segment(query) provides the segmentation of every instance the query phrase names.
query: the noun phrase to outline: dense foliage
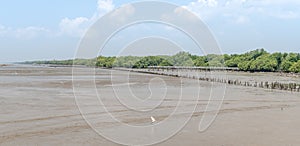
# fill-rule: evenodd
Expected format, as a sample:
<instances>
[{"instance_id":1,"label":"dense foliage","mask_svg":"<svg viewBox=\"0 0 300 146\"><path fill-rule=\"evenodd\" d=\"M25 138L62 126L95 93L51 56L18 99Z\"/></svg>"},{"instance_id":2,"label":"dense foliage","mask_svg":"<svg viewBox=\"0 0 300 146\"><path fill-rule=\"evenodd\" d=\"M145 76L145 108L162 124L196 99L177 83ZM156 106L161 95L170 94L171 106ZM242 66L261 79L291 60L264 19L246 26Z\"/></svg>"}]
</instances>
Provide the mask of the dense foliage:
<instances>
[{"instance_id":1,"label":"dense foliage","mask_svg":"<svg viewBox=\"0 0 300 146\"><path fill-rule=\"evenodd\" d=\"M243 71L249 71L253 72L257 71L272 72L276 71L291 72L300 73L300 53L269 53L262 49L258 49L243 54L221 55L217 55L211 54L204 56L200 56L192 55L186 52L180 52L172 56L149 56L143 57L133 56L107 57L101 56L94 59L81 59L58 61L42 61L28 62L26 63L46 64L69 65L83 65L101 67L109 68L116 67L139 68L146 68L149 66L204 66L204 67L208 66L219 67L223 66L230 67L237 67Z\"/></svg>"},{"instance_id":2,"label":"dense foliage","mask_svg":"<svg viewBox=\"0 0 300 146\"><path fill-rule=\"evenodd\" d=\"M300 54L298 53L275 53L271 54L262 49L258 49L244 54L238 55L230 55L229 59L225 62L226 66L231 67L237 67L242 70L245 71L269 71L267 72L274 71L295 72L300 72L300 68L298 67L297 69L297 63L300 59Z\"/></svg>"}]
</instances>

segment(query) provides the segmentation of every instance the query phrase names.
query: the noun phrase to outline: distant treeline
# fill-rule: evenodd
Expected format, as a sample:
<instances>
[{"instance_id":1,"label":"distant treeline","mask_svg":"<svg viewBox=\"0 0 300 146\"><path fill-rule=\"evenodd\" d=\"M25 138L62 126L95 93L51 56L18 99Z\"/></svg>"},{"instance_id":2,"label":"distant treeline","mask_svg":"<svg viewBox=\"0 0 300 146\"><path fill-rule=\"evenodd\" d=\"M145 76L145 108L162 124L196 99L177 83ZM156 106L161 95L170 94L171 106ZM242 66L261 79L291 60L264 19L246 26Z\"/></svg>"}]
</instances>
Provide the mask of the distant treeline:
<instances>
[{"instance_id":1,"label":"distant treeline","mask_svg":"<svg viewBox=\"0 0 300 146\"><path fill-rule=\"evenodd\" d=\"M101 67L110 68L115 67L138 68L146 68L149 66L201 66L205 67L209 66L214 67L238 67L241 71L264 72L272 72L279 71L300 73L300 53L269 53L263 49L258 49L242 54L222 55L218 55L210 54L205 56L201 56L193 55L189 53L185 52L180 52L175 55L171 56L148 56L144 57L134 56L108 57L100 56L96 58L92 59L86 59L64 60L59 61L55 60L49 61L40 61L24 62L30 64L44 64L67 65L81 65Z\"/></svg>"}]
</instances>

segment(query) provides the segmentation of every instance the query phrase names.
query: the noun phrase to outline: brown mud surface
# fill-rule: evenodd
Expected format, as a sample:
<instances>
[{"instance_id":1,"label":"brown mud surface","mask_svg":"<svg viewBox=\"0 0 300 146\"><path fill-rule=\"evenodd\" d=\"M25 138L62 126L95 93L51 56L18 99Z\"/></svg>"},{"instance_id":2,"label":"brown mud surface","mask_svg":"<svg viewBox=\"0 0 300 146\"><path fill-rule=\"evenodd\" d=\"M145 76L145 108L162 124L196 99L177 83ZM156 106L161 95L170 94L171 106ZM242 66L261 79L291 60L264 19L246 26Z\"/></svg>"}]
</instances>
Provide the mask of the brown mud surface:
<instances>
[{"instance_id":1,"label":"brown mud surface","mask_svg":"<svg viewBox=\"0 0 300 146\"><path fill-rule=\"evenodd\" d=\"M96 104L93 93L89 92L91 83L85 80L85 68L81 68L80 86L87 91L84 99L79 100L85 103L83 109L87 117L94 119L98 127L112 130L121 124L111 120L100 118L107 112L98 110L98 106L106 106L108 111L114 116L124 123L132 125L147 125L151 124L149 116L154 116L158 122L165 120L177 106L178 98L176 97L181 88L192 92L186 92L182 95L183 109L189 109L196 103L197 107L188 124L177 134L159 145L211 145L215 146L241 145L245 146L250 145L300 145L300 94L286 91L272 91L264 89L227 85L224 101L217 117L210 127L205 132L198 132L198 127L206 105L211 87L211 83L186 79L180 80L174 77L134 73L130 73L130 83L126 80L127 72L96 69L95 86L103 102ZM0 145L114 145L118 145L100 136L84 120L76 104L72 82L72 68L58 68L23 66L9 66L0 68ZM161 92L163 85L167 86L168 92L160 105L148 113L136 113L115 101L112 87L116 87L117 91L122 95L126 95L126 84L132 89L132 93L141 99L145 99L152 94ZM251 79L256 80L275 80L274 75L242 73L229 73L229 78ZM299 78L291 77L278 77L279 80L289 82L299 82ZM195 100L193 92L200 86L200 98ZM146 110L153 108L152 103L159 99L150 99L149 107L139 107ZM185 116L185 112L173 116L179 119ZM111 71L115 76L114 82L111 81ZM153 133L157 136L161 133Z\"/></svg>"}]
</instances>

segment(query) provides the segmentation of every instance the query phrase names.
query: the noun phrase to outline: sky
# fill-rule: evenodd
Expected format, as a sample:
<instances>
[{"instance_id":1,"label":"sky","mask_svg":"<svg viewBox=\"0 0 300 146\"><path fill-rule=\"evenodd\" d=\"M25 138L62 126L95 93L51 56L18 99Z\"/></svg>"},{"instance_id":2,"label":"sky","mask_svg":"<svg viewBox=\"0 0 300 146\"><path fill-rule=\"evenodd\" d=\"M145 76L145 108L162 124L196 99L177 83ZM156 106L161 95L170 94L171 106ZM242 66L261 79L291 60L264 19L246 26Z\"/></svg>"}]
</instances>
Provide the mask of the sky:
<instances>
[{"instance_id":1,"label":"sky","mask_svg":"<svg viewBox=\"0 0 300 146\"><path fill-rule=\"evenodd\" d=\"M98 19L126 3L137 2L140 0L78 0L74 1L68 0L28 0L24 1L14 0L0 0L0 62L15 62L33 60L41 60L66 59L73 58L82 37L91 25L95 23ZM187 9L196 15L208 26L218 42L222 52L229 54L242 53L259 48L264 48L270 52L300 52L300 45L299 41L300 35L300 0L183 0L163 0ZM112 56L117 55L117 49L121 49L123 44L115 45L119 42L125 41L132 34L137 34L143 31L146 35L151 26L151 31L163 33L171 30L164 26L156 26L149 24L145 24L120 32L116 37L115 42L111 42L104 55L108 55ZM186 50L196 54L192 48L185 48ZM177 39L184 38L179 36Z\"/></svg>"}]
</instances>

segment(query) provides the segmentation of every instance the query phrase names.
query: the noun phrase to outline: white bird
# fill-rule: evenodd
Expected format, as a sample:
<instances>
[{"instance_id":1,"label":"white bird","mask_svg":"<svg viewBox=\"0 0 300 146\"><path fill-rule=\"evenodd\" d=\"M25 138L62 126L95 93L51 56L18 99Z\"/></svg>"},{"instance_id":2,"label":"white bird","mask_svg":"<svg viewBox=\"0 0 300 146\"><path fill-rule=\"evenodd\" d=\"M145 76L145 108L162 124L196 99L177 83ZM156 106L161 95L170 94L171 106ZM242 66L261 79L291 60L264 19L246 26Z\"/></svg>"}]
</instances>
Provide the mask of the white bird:
<instances>
[{"instance_id":1,"label":"white bird","mask_svg":"<svg viewBox=\"0 0 300 146\"><path fill-rule=\"evenodd\" d=\"M151 122L152 124L156 122L155 118L151 116L150 119L151 117Z\"/></svg>"}]
</instances>

